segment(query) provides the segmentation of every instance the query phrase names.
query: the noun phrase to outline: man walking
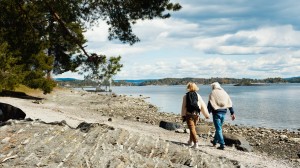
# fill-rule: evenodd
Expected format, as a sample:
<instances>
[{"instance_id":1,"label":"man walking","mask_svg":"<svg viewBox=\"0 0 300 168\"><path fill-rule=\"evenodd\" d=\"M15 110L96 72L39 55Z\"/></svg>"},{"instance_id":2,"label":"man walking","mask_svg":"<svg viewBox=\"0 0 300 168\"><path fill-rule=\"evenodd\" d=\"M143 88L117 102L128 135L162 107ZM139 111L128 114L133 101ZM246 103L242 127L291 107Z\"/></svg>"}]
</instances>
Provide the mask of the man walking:
<instances>
[{"instance_id":1,"label":"man walking","mask_svg":"<svg viewBox=\"0 0 300 168\"><path fill-rule=\"evenodd\" d=\"M208 110L210 114L211 112L213 116L213 121L215 128L215 134L214 139L215 140L211 141L214 147L218 143L221 145L217 148L223 150L224 150L225 146L224 137L223 138L222 128L227 110L228 108L230 112L232 121L236 119L235 118L234 111L232 107L232 102L229 96L226 91L222 88L218 82L215 82L211 84L212 90L209 96L208 106Z\"/></svg>"}]
</instances>

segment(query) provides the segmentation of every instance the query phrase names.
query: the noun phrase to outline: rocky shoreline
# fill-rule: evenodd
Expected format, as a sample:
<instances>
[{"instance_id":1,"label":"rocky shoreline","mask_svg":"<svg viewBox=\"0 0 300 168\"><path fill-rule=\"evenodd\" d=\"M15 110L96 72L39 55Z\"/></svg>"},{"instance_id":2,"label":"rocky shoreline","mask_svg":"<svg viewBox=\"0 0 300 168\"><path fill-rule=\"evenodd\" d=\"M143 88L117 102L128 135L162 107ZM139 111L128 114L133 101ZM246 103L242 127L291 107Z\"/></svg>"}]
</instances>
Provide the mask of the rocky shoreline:
<instances>
[{"instance_id":1,"label":"rocky shoreline","mask_svg":"<svg viewBox=\"0 0 300 168\"><path fill-rule=\"evenodd\" d=\"M237 125L232 125L225 123L224 128L224 133L235 134L244 137L250 144L254 149L254 151L274 157L280 159L285 159L294 162L300 162L300 133L299 131L279 130L260 127L241 126ZM123 113L119 111L114 111L114 113L109 113L108 116L120 116L125 119L129 119L147 123L155 125L158 125L160 121L165 121L174 122L179 124L186 128L185 124L181 122L181 118L180 115L170 113L158 112L158 108L150 104L148 105L141 105L145 103L145 98L138 98L137 100L143 103L137 105L143 108L137 113ZM212 139L213 131L213 123L201 119L200 124L206 123L210 127L212 132L210 134ZM127 96L123 95L116 96L120 101L127 100ZM150 114L148 109L147 111L148 106L151 112ZM141 112L146 110L146 113Z\"/></svg>"},{"instance_id":2,"label":"rocky shoreline","mask_svg":"<svg viewBox=\"0 0 300 168\"><path fill-rule=\"evenodd\" d=\"M134 98L123 95L92 93L82 91L66 90L58 90L53 93L48 95L33 95L44 99L42 100L33 100L19 99L8 97L0 97L0 102L8 103L20 108L33 120L38 119L45 121L52 121L55 119L59 121L61 118L65 119L69 125L74 127L82 122L103 123L115 127L119 127L123 129L127 128L127 131L141 132L147 135L151 133L158 138L163 139L169 139L163 136L168 134L176 141L177 136L180 142L175 142L183 145L189 135L185 133L173 133L176 131L169 131L165 132L162 130L152 133L152 129L159 129L158 126L161 121L165 121L179 124L183 129L187 127L181 120L180 116L175 114L158 112L158 108L148 103L145 97ZM245 138L253 148L253 154L268 158L282 162L287 163L287 167L300 167L300 132L291 132L287 130L279 130L241 126L225 124L223 133L227 133L241 136ZM211 149L210 143L206 143L202 146L204 152L207 153L212 150L212 153L220 153L216 149ZM211 122L200 121L200 124L204 124L211 128L208 139L212 138L213 132L213 127ZM9 136L4 127L0 127L1 133L1 141ZM230 155L227 157L236 157L231 155L232 150L235 151L229 147L227 152L220 151L222 155ZM137 129L138 123L147 125L144 126L150 127L148 131L143 129ZM259 164L245 167L269 167L267 163ZM234 165L232 161L227 167L240 167L238 163ZM16 164L11 160L11 165ZM205 141L204 137L199 140ZM5 156L2 150L1 155Z\"/></svg>"}]
</instances>

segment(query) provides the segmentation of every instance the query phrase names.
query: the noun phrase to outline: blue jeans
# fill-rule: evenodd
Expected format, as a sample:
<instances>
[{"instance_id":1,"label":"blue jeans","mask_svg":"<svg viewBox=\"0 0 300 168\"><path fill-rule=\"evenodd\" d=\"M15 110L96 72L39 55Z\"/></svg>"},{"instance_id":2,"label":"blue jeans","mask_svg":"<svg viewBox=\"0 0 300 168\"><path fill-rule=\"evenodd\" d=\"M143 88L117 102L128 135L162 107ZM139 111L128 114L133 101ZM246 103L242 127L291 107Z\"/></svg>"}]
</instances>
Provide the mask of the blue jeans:
<instances>
[{"instance_id":1,"label":"blue jeans","mask_svg":"<svg viewBox=\"0 0 300 168\"><path fill-rule=\"evenodd\" d=\"M219 143L220 145L220 147L224 147L225 144L222 132L222 127L225 117L226 113L213 113L213 120L215 128L216 129L214 138L213 142L214 144Z\"/></svg>"}]
</instances>

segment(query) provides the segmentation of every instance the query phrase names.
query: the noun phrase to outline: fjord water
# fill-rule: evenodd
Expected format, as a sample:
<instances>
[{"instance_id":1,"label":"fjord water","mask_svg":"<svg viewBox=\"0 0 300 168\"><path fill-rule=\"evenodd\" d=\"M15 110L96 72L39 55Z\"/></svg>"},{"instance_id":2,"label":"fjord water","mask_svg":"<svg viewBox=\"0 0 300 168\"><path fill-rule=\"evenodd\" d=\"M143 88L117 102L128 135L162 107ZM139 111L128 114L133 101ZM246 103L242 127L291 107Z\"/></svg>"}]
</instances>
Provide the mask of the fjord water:
<instances>
[{"instance_id":1,"label":"fjord water","mask_svg":"<svg viewBox=\"0 0 300 168\"><path fill-rule=\"evenodd\" d=\"M295 131L300 128L300 84L270 84L272 85L260 86L244 86L222 85L222 86L228 93L232 99L236 117L236 121L230 121L229 112L227 113L226 122L232 124L244 125L246 126L263 127L277 129L287 129ZM182 85L178 86L130 86L112 87L112 91L117 94L120 95L120 94L137 97L143 96L144 97L150 97L145 100L159 107L159 111L180 114L181 110L182 100L183 95L186 93L186 86ZM198 92L202 97L207 105L208 96L211 90L210 85L198 85L200 89Z\"/></svg>"}]
</instances>

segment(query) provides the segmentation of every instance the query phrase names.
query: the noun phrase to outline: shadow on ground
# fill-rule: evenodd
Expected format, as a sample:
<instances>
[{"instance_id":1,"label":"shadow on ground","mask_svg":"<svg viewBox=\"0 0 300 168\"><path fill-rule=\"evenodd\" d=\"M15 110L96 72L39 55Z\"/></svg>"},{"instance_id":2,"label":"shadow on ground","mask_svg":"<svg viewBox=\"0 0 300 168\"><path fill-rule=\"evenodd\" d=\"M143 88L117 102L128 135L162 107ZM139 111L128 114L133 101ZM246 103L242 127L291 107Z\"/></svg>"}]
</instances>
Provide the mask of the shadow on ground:
<instances>
[{"instance_id":1,"label":"shadow on ground","mask_svg":"<svg viewBox=\"0 0 300 168\"><path fill-rule=\"evenodd\" d=\"M25 94L27 93L22 92L12 91L6 90L2 90L2 92L0 92L0 96L5 97L11 97L25 99L38 100L42 100L43 98L36 97Z\"/></svg>"}]
</instances>

